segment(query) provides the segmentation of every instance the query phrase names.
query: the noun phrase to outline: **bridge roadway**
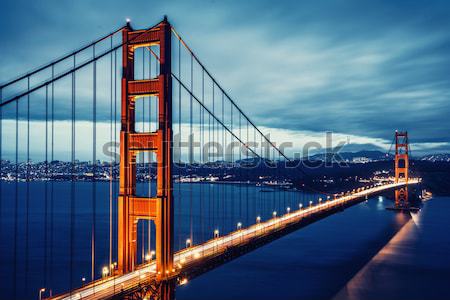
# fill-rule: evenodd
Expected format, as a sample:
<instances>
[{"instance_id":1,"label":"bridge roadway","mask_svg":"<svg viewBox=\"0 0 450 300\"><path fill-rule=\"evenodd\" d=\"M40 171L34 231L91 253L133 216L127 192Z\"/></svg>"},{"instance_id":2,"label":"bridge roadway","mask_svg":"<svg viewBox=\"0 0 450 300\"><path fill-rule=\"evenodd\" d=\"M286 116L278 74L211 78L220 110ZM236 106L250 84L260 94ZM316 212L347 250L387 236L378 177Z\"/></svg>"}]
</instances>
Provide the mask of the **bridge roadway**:
<instances>
[{"instance_id":1,"label":"bridge roadway","mask_svg":"<svg viewBox=\"0 0 450 300\"><path fill-rule=\"evenodd\" d=\"M224 261L230 260L227 252L241 249L237 256L249 251L248 246L252 244L264 244L291 231L314 222L352 205L364 201L367 196L403 186L406 183L389 183L371 187L343 196L289 212L284 215L273 218L264 222L260 222L247 228L240 229L221 237L217 237L204 243L181 250L175 253L174 262L176 268L171 276L173 278L178 278L178 284L185 284L188 279L203 273ZM51 298L56 300L95 299L105 299L118 298L134 290L138 287L148 285L149 282L154 282L156 277L156 266L154 260L138 267L136 271L127 274L111 276L97 280L73 291ZM408 185L420 183L420 179L409 179ZM257 248L256 246L250 248Z\"/></svg>"}]
</instances>

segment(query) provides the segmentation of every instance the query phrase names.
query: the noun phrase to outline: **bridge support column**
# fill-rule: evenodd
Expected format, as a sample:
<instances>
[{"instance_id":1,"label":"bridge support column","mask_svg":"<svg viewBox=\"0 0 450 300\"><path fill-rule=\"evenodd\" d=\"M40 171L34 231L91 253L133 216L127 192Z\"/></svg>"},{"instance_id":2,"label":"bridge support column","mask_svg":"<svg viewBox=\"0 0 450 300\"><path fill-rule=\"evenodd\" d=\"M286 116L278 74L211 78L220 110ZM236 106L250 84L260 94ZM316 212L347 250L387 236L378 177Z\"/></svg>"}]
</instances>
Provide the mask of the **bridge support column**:
<instances>
[{"instance_id":1,"label":"bridge support column","mask_svg":"<svg viewBox=\"0 0 450 300\"><path fill-rule=\"evenodd\" d=\"M161 282L161 299L173 299L173 283L164 283L171 278L173 271L173 203L172 180L172 88L171 65L171 27L166 18L160 23L151 29L133 31L129 25L123 31L123 64L121 109L120 160L120 188L118 200L118 272L122 274L132 272L136 267L137 234L137 222L141 219L151 220L155 222L156 230L156 254L157 280ZM156 152L157 168L157 191L156 198L142 197L136 194L136 153L145 152ZM155 78L134 80L134 59L135 49L154 45L159 45L160 74ZM138 98L156 96L158 100L158 120L154 120L159 126L156 132L139 133L135 131L135 102Z\"/></svg>"},{"instance_id":2,"label":"bridge support column","mask_svg":"<svg viewBox=\"0 0 450 300\"><path fill-rule=\"evenodd\" d=\"M175 282L172 280L165 280L167 281L162 281L159 287L159 299L164 300L170 300L175 299Z\"/></svg>"},{"instance_id":3,"label":"bridge support column","mask_svg":"<svg viewBox=\"0 0 450 300\"><path fill-rule=\"evenodd\" d=\"M395 136L395 183L404 182L407 184L403 187L395 190L395 208L406 208L409 206L408 199L408 189L407 185L409 177L409 150L408 133L396 131Z\"/></svg>"}]
</instances>

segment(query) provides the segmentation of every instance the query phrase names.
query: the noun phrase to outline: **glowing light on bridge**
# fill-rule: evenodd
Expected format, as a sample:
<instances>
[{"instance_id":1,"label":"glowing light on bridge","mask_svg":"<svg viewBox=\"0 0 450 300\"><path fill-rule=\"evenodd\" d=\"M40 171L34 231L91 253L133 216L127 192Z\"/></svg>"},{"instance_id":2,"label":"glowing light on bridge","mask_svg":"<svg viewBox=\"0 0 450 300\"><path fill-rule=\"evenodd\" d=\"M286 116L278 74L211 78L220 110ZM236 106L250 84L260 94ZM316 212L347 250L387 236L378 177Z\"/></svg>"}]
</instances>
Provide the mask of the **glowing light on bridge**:
<instances>
[{"instance_id":1,"label":"glowing light on bridge","mask_svg":"<svg viewBox=\"0 0 450 300\"><path fill-rule=\"evenodd\" d=\"M104 266L102 269L102 277L107 277L109 273L109 270L107 266Z\"/></svg>"},{"instance_id":2,"label":"glowing light on bridge","mask_svg":"<svg viewBox=\"0 0 450 300\"><path fill-rule=\"evenodd\" d=\"M47 290L45 288L41 288L39 291L39 300L43 299L42 298L42 294Z\"/></svg>"}]
</instances>

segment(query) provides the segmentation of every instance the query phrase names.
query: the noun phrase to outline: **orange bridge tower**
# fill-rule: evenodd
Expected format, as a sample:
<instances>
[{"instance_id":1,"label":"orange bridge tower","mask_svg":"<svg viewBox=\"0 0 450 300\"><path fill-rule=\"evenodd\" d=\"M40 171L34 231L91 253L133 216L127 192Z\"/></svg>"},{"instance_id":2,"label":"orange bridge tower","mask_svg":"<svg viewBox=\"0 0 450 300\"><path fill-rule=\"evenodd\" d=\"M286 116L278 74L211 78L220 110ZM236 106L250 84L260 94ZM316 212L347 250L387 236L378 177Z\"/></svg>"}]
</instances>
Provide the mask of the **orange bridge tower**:
<instances>
[{"instance_id":1,"label":"orange bridge tower","mask_svg":"<svg viewBox=\"0 0 450 300\"><path fill-rule=\"evenodd\" d=\"M139 220L154 220L156 231L156 255L157 281L168 279L171 275L173 268L173 203L172 180L172 89L171 66L171 27L166 17L162 22L150 29L133 31L129 24L123 31L122 61L123 71L122 80L120 150L120 188L118 202L118 272L122 274L134 271L136 266L137 240L137 224ZM152 198L136 195L136 155L143 152L156 152L157 170L157 192L156 197ZM136 48L159 46L159 56L160 72L158 76L154 78L135 80L134 76L135 52ZM154 96L158 103L158 120L154 120L158 125L156 132L135 132L135 116L136 102L139 98Z\"/></svg>"},{"instance_id":2,"label":"orange bridge tower","mask_svg":"<svg viewBox=\"0 0 450 300\"><path fill-rule=\"evenodd\" d=\"M407 184L409 177L409 148L408 135L407 131L402 132L396 131L395 134L395 183L405 182ZM395 206L398 208L407 208L409 204L408 203L408 189L407 185L406 185L401 188L395 190Z\"/></svg>"}]
</instances>

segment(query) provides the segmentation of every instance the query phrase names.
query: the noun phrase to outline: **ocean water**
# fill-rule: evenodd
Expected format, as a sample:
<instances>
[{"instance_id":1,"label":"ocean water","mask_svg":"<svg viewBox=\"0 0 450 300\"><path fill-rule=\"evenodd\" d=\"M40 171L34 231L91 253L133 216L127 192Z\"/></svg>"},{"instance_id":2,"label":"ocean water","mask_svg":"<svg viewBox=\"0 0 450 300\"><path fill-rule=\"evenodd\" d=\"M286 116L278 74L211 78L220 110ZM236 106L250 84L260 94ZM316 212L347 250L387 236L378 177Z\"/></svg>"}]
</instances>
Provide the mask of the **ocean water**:
<instances>
[{"instance_id":1,"label":"ocean water","mask_svg":"<svg viewBox=\"0 0 450 300\"><path fill-rule=\"evenodd\" d=\"M450 222L448 215L450 208L450 198L438 197L426 202L420 212L413 216L395 213L384 209L393 203L382 197L372 199L297 231L242 257L190 282L177 290L177 299L365 299L449 299L450 265Z\"/></svg>"},{"instance_id":2,"label":"ocean water","mask_svg":"<svg viewBox=\"0 0 450 300\"><path fill-rule=\"evenodd\" d=\"M177 299L421 299L444 299L450 296L444 283L450 281L450 234L450 221L446 213L450 211L450 199L437 197L425 203L420 213L412 216L385 211L385 207L392 204L388 198L376 197L288 235L193 280L176 290ZM100 277L102 267L109 264L109 221L110 185L105 182L92 183L88 182L57 182L53 183L35 182L2 183L0 209L0 299L37 299L39 289L45 287L47 296L51 288L53 295L81 285L83 276L90 281L92 245L95 245L94 278ZM288 207L296 209L299 203L307 204L322 195L294 192L260 192L261 188L247 185L201 184L176 184L174 189L175 203L175 245L177 249L184 247L186 238L192 238L195 244L211 238L214 230L219 229L222 234L235 229L237 222L242 222L244 226L253 223L257 215L267 220L275 209L280 215ZM141 222L138 226L138 254L139 260L154 247L154 236L148 240L149 223ZM112 206L113 236L115 236L116 200L117 185L112 184ZM154 185L139 184L138 190L141 195L154 194ZM112 261L115 261L116 242L113 238Z\"/></svg>"}]
</instances>

